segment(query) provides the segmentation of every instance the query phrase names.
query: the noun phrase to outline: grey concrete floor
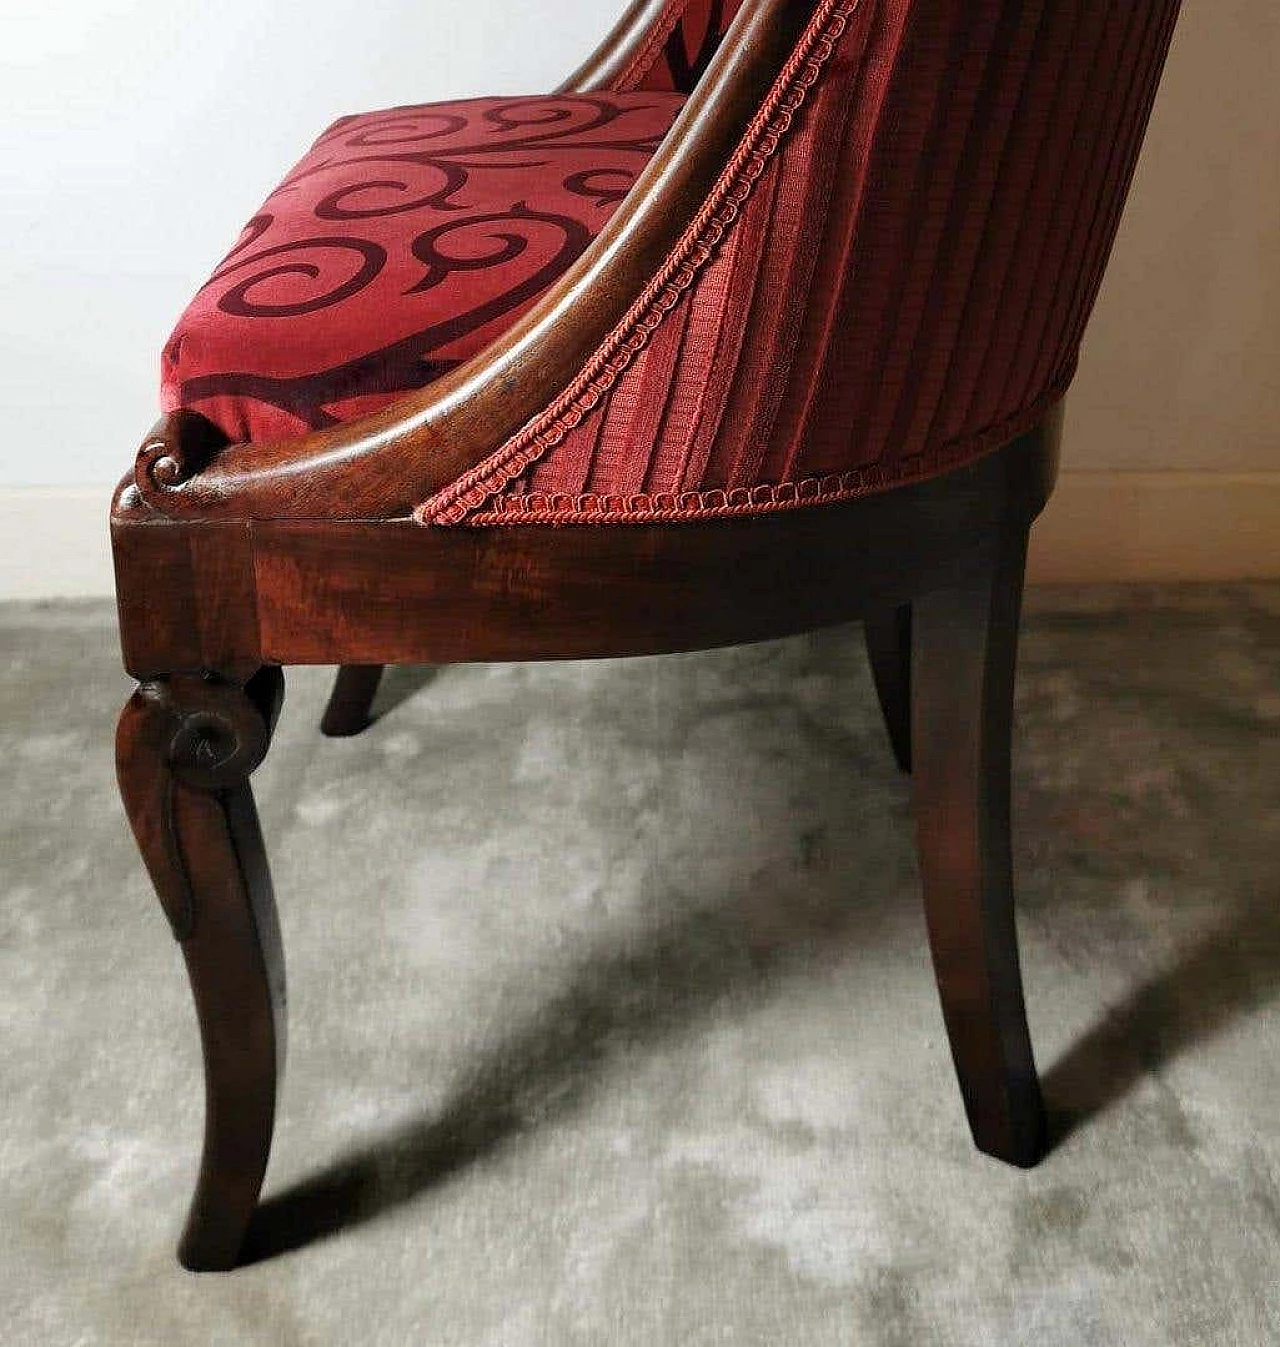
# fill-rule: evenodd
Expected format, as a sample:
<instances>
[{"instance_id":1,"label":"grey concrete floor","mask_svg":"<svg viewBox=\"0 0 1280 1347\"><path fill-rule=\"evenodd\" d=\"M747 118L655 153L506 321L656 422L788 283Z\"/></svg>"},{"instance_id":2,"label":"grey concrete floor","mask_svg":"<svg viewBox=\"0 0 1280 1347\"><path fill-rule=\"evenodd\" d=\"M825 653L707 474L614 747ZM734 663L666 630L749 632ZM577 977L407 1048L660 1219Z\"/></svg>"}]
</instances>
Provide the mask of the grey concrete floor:
<instances>
[{"instance_id":1,"label":"grey concrete floor","mask_svg":"<svg viewBox=\"0 0 1280 1347\"><path fill-rule=\"evenodd\" d=\"M268 1256L230 1276L194 1278L171 1255L194 1170L201 1117L197 1039L179 959L128 838L111 779L113 717L126 694L108 606L0 608L0 738L10 777L0 827L0 1340L5 1344L211 1344L638 1345L1265 1344L1280 1339L1280 587L1035 594L1023 644L1015 776L1024 962L1037 1049L1064 1139L1039 1169L1022 1174L980 1157L968 1143L927 962L905 783L891 768L855 627L742 650L621 663L400 670L387 683L378 722L362 739L334 744L316 734L328 671L293 671L277 744L255 781L277 881L291 981L291 1057L260 1232Z\"/></svg>"}]
</instances>

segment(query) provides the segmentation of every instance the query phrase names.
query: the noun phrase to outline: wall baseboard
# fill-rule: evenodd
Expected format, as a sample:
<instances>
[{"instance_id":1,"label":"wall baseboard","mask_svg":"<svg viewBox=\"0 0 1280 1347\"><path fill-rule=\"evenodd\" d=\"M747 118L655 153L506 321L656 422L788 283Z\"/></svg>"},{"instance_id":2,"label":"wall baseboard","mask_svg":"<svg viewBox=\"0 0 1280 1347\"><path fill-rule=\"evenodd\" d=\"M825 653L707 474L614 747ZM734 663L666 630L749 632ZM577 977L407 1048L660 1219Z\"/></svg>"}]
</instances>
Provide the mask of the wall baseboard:
<instances>
[{"instance_id":1,"label":"wall baseboard","mask_svg":"<svg viewBox=\"0 0 1280 1347\"><path fill-rule=\"evenodd\" d=\"M1052 501L1033 532L1028 579L1031 584L1077 584L1280 579L1280 472L1225 473L1206 471L1169 472L1064 471ZM107 525L109 487L0 489L0 601L111 596L113 580Z\"/></svg>"},{"instance_id":2,"label":"wall baseboard","mask_svg":"<svg viewBox=\"0 0 1280 1347\"><path fill-rule=\"evenodd\" d=\"M1063 471L1051 501L1033 530L1027 577L1032 584L1081 584L1159 582L1214 582L1280 578L1280 471L1228 472L1203 471L1141 472L1109 471Z\"/></svg>"},{"instance_id":3,"label":"wall baseboard","mask_svg":"<svg viewBox=\"0 0 1280 1347\"><path fill-rule=\"evenodd\" d=\"M108 527L112 487L93 487L37 487L0 489L0 601L111 596L115 592Z\"/></svg>"}]
</instances>

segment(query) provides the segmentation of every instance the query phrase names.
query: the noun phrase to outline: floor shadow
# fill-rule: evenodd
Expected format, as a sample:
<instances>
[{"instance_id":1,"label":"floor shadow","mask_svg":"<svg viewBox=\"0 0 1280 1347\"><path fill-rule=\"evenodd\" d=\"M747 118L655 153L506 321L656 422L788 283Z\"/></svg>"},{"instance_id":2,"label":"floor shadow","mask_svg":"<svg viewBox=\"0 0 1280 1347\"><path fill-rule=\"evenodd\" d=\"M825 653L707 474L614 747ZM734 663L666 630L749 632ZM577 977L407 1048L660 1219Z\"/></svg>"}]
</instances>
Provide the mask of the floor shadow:
<instances>
[{"instance_id":1,"label":"floor shadow","mask_svg":"<svg viewBox=\"0 0 1280 1347\"><path fill-rule=\"evenodd\" d=\"M451 1175L531 1128L579 1107L604 1076L610 1057L686 1031L691 1020L730 999L755 1004L788 977L810 975L816 961L838 958L854 938L865 948L882 917L913 896L902 884L884 884L882 875L851 880L845 865L798 869L793 883L743 881L742 891L718 907L681 912L692 904L675 894L672 920L633 950L620 949L578 967L568 988L482 1061L442 1114L416 1120L387 1134L262 1203L254 1216L241 1260L247 1263L273 1257L366 1222L446 1181ZM855 798L868 828L898 828L888 764L881 773L862 771L861 782L838 782ZM903 851L910 848L909 829L902 829Z\"/></svg>"},{"instance_id":2,"label":"floor shadow","mask_svg":"<svg viewBox=\"0 0 1280 1347\"><path fill-rule=\"evenodd\" d=\"M851 940L866 944L885 915L919 899L913 882L889 881L836 860L833 865L798 871L786 883L741 876L740 891L726 894L716 906L672 900L669 922L634 947L614 949L577 967L569 986L482 1058L442 1111L413 1120L374 1139L261 1203L251 1225L242 1261L266 1260L362 1224L425 1193L540 1123L581 1107L620 1053L676 1035L729 998L757 1004L787 978L806 975L814 960L838 956ZM1280 903L1257 887L1165 970L1138 987L1063 1054L1043 1076L1055 1146L1180 1055L1280 995ZM900 829L904 853L912 843L886 750L878 767L851 755L815 789L844 801L862 829ZM383 716L432 681L436 670L426 667L390 670L374 709Z\"/></svg>"},{"instance_id":3,"label":"floor shadow","mask_svg":"<svg viewBox=\"0 0 1280 1347\"><path fill-rule=\"evenodd\" d=\"M386 667L371 709L370 724L381 720L435 681L441 671L441 665L398 665Z\"/></svg>"},{"instance_id":4,"label":"floor shadow","mask_svg":"<svg viewBox=\"0 0 1280 1347\"><path fill-rule=\"evenodd\" d=\"M283 1254L366 1222L417 1197L534 1126L579 1107L603 1075L611 1054L681 1032L694 1018L730 998L758 999L788 976L804 976L814 961L873 935L878 917L910 897L900 887L868 885L851 902L848 884L835 874L805 891L801 885L768 896L748 891L735 902L680 918L645 947L582 965L572 985L486 1059L441 1114L410 1122L263 1202L252 1221L242 1261L249 1264ZM1177 1056L1280 994L1280 906L1259 902L1233 914L1160 975L1143 984L1068 1050L1043 1076L1054 1147Z\"/></svg>"},{"instance_id":5,"label":"floor shadow","mask_svg":"<svg viewBox=\"0 0 1280 1347\"><path fill-rule=\"evenodd\" d=\"M1280 905L1259 891L1250 905L1239 907L1166 970L1138 987L1059 1058L1043 1075L1044 1092L1050 1116L1050 1142L1054 1147L1129 1093L1138 1084L1190 1048L1211 1038L1239 1017L1264 1006L1280 995Z\"/></svg>"}]
</instances>

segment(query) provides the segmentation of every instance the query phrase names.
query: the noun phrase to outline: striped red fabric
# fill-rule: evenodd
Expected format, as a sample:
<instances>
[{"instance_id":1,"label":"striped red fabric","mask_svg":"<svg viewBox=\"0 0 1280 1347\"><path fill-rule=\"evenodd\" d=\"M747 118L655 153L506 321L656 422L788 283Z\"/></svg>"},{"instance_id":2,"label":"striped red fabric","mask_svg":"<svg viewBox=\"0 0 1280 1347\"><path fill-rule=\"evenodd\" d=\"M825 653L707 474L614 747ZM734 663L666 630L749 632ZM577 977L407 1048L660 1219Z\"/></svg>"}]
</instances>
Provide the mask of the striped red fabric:
<instances>
[{"instance_id":1,"label":"striped red fabric","mask_svg":"<svg viewBox=\"0 0 1280 1347\"><path fill-rule=\"evenodd\" d=\"M733 19L742 6L743 0L672 0L619 86L629 90L639 88L690 93L705 70Z\"/></svg>"},{"instance_id":2,"label":"striped red fabric","mask_svg":"<svg viewBox=\"0 0 1280 1347\"><path fill-rule=\"evenodd\" d=\"M861 494L962 464L1034 424L1066 390L1119 220L1179 5L1170 0L819 0L813 23L834 22L843 33L758 181L679 302L639 332L636 356L584 402L528 430L516 453L507 445L460 490L445 491L421 508L423 520L474 524L612 522L768 511ZM706 52L705 34L737 7L691 0L660 41L664 54L677 34L692 67ZM626 76L643 87L671 87L673 65L655 62Z\"/></svg>"}]
</instances>

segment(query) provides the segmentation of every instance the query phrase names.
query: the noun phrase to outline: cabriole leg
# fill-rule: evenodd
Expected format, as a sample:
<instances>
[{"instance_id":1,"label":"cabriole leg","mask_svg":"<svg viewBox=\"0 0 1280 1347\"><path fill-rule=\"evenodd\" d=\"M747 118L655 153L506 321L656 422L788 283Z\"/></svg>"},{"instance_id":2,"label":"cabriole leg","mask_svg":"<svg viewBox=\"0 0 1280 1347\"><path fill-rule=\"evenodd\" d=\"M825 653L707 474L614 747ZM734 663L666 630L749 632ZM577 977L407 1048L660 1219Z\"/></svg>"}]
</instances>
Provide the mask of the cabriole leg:
<instances>
[{"instance_id":1,"label":"cabriole leg","mask_svg":"<svg viewBox=\"0 0 1280 1347\"><path fill-rule=\"evenodd\" d=\"M1016 938L1010 836L1010 750L1015 662L1027 538L1026 526L1012 526L957 573L946 589L919 598L913 606L912 697L913 776L921 871L932 954L951 1047L974 1140L982 1151L1017 1165L1030 1166L1041 1158L1045 1145L1044 1113L1027 1025Z\"/></svg>"},{"instance_id":2,"label":"cabriole leg","mask_svg":"<svg viewBox=\"0 0 1280 1347\"><path fill-rule=\"evenodd\" d=\"M206 1079L205 1139L199 1178L177 1256L192 1270L222 1270L234 1267L264 1178L285 1051L285 983L279 928L262 840L248 777L265 756L283 694L281 671L268 667L244 685L186 676L144 683L125 706L118 728L117 760L120 788L138 845L185 958L200 1026Z\"/></svg>"}]
</instances>

